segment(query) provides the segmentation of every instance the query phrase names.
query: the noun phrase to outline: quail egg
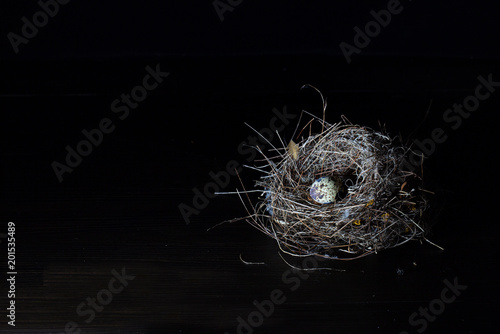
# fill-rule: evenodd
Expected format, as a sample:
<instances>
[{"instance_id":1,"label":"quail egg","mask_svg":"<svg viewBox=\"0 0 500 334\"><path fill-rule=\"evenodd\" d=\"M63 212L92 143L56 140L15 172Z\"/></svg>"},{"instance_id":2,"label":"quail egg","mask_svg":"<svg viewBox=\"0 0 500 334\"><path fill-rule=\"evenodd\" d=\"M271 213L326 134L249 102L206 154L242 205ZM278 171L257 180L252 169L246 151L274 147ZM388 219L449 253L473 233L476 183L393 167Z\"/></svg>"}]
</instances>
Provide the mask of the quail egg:
<instances>
[{"instance_id":1,"label":"quail egg","mask_svg":"<svg viewBox=\"0 0 500 334\"><path fill-rule=\"evenodd\" d=\"M329 204L334 202L340 187L339 183L334 180L333 178L329 177L322 177L313 182L310 189L310 195L312 199L316 202L320 204Z\"/></svg>"}]
</instances>

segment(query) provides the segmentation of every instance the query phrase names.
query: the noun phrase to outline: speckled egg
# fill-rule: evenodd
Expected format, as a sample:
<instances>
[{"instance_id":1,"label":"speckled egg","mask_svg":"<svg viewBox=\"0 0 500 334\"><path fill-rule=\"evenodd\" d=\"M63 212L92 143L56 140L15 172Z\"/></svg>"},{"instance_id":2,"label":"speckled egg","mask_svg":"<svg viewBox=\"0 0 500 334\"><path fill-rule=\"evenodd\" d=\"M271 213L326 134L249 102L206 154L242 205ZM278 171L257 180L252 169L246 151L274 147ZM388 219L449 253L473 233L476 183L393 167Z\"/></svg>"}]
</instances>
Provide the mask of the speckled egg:
<instances>
[{"instance_id":1,"label":"speckled egg","mask_svg":"<svg viewBox=\"0 0 500 334\"><path fill-rule=\"evenodd\" d=\"M334 202L337 194L339 190L339 185L333 178L327 177L322 177L314 181L310 189L310 195L312 199L316 202L320 204L329 204Z\"/></svg>"}]
</instances>

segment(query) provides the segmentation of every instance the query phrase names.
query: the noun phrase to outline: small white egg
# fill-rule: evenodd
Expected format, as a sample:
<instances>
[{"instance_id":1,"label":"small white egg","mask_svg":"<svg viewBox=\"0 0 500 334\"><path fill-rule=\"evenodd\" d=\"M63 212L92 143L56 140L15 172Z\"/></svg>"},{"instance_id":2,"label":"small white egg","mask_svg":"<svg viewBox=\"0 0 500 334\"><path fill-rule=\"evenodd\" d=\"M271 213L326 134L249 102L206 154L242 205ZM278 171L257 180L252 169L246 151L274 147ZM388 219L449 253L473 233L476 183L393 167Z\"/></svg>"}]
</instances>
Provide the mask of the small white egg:
<instances>
[{"instance_id":1,"label":"small white egg","mask_svg":"<svg viewBox=\"0 0 500 334\"><path fill-rule=\"evenodd\" d=\"M320 204L329 204L334 202L337 194L339 190L340 186L335 180L329 177L322 177L314 181L310 189L310 195L312 199L316 202Z\"/></svg>"}]
</instances>

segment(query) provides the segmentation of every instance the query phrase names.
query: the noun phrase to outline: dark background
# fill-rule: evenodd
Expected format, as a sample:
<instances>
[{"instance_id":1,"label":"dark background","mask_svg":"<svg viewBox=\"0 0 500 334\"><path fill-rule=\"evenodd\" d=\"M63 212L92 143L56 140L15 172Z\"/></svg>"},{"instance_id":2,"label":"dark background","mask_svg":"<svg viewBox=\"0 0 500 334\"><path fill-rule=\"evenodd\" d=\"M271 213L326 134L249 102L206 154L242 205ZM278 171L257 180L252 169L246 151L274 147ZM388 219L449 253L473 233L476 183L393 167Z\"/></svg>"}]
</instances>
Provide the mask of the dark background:
<instances>
[{"instance_id":1,"label":"dark background","mask_svg":"<svg viewBox=\"0 0 500 334\"><path fill-rule=\"evenodd\" d=\"M361 28L373 19L369 12L387 8L387 2L336 1L330 2L243 1L220 20L211 1L70 1L15 54L7 36L10 31L20 35L23 15L30 19L40 8L36 1L6 1L0 5L1 38L0 85L0 196L2 269L0 309L6 310L7 222L16 223L16 328L8 326L5 311L1 312L0 331L22 333L61 333L70 320L87 332L188 333L237 333L237 316L246 317L257 309L251 302L266 300L274 289L281 289L287 299L254 331L258 333L417 333L408 321L409 316L440 296L445 279L467 285L467 289L430 323L425 333L480 333L497 330L498 292L498 179L496 165L500 92L494 93L454 131L443 119L444 111L474 93L480 75L500 81L498 8L471 1L402 1L403 10L348 64L339 49L340 42L353 43L355 25ZM351 122L379 129L383 123L390 134L408 140L429 138L433 128L442 128L448 137L424 163L425 188L434 192L429 216L434 229L428 237L446 250L415 242L352 262L322 262L320 266L347 271L311 271L294 292L281 276L290 269L279 256L277 244L242 221L206 230L225 220L247 214L237 196L217 196L186 224L177 206L182 203L192 206L193 188L202 189L211 180L208 173L223 171L230 160L252 165L236 148L253 132L244 122L256 129L268 128L275 108L298 116L303 109L321 116L321 99L313 89L300 89L303 84L313 84L328 98L327 121L337 123L344 114ZM54 161L64 162L67 144L74 148L84 138L81 131L96 128L102 118L110 118L116 127L60 184L50 164ZM171 73L124 121L109 108L114 100L142 82L147 66ZM113 271L123 269L136 277L88 324L76 311L78 305L107 287ZM249 188L257 174L245 169L240 176ZM298 117L280 134L289 141ZM223 192L242 187L234 176ZM244 265L239 255L246 261L267 263L263 265ZM300 261L286 256L287 261L300 266Z\"/></svg>"}]
</instances>

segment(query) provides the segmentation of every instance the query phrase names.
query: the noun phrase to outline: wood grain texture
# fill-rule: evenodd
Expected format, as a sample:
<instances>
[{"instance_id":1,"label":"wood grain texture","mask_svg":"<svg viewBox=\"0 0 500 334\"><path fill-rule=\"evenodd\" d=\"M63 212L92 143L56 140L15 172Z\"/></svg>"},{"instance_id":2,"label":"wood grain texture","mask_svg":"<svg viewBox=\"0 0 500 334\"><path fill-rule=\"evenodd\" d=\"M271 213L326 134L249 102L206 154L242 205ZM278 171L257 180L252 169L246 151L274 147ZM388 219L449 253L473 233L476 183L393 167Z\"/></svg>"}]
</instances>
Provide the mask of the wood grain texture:
<instances>
[{"instance_id":1,"label":"wood grain texture","mask_svg":"<svg viewBox=\"0 0 500 334\"><path fill-rule=\"evenodd\" d=\"M324 57L303 56L278 59L271 57L243 58L193 61L180 58L148 59L96 62L68 61L62 64L39 61L15 61L1 65L8 78L24 74L23 82L2 89L21 95L2 95L1 174L0 233L5 233L6 222L15 221L17 258L16 329L8 327L5 320L5 280L0 287L2 317L0 333L61 333L71 320L88 333L238 333L238 316L245 320L259 310L255 304L270 299L273 291L280 291L283 301L254 329L255 333L398 333L404 330L414 333L419 327L410 325L409 316L440 296L448 281L456 279L468 288L429 325L425 332L477 333L495 323L493 315L498 299L498 278L494 275L498 252L498 227L491 209L497 206L491 189L498 189L498 178L491 179L487 185L478 185L477 176L490 174L490 165L481 164L486 147L496 140L498 95L487 101L455 132L442 121L442 112L474 91L477 74L492 73L500 79L500 65L492 61L473 62L432 59L367 59L348 69ZM431 202L431 218L435 228L429 238L445 248L443 252L428 244L413 243L352 262L321 262L320 266L344 271L295 272L280 259L276 243L243 222L222 225L206 231L222 221L247 214L236 196L216 196L186 224L178 206L182 203L192 206L193 188L201 189L212 180L209 173L224 170L229 160L252 165L237 147L254 134L242 124L246 121L258 129L265 127L273 116L272 109L286 106L294 114L303 109L321 112L320 100L314 93L298 89L313 79L330 101L327 118L336 122L343 113L352 121L376 127L379 119L393 135L407 136L422 118L431 98L434 106L416 138L425 138L435 126L445 128L450 138L426 161L425 185L436 193ZM140 80L145 64L160 62L173 75L122 123L110 109L110 102L132 87L119 81L128 74ZM113 118L117 128L59 184L50 165L53 160L65 160L65 145L76 145L82 138L81 129L94 127L103 116ZM109 303L89 321L90 313L78 314L79 305L99 296ZM109 300L110 280L124 269L133 279ZM35 83L50 71L57 88ZM93 89L100 73L115 86ZM240 176L248 186L258 174L245 170ZM224 192L240 187L238 179L232 176ZM296 123L282 132L289 140ZM76 84L66 72L81 73ZM300 267L302 260L284 257L289 262ZM239 257L248 262L265 262L261 265L245 265ZM2 258L7 253L2 239Z\"/></svg>"}]
</instances>

